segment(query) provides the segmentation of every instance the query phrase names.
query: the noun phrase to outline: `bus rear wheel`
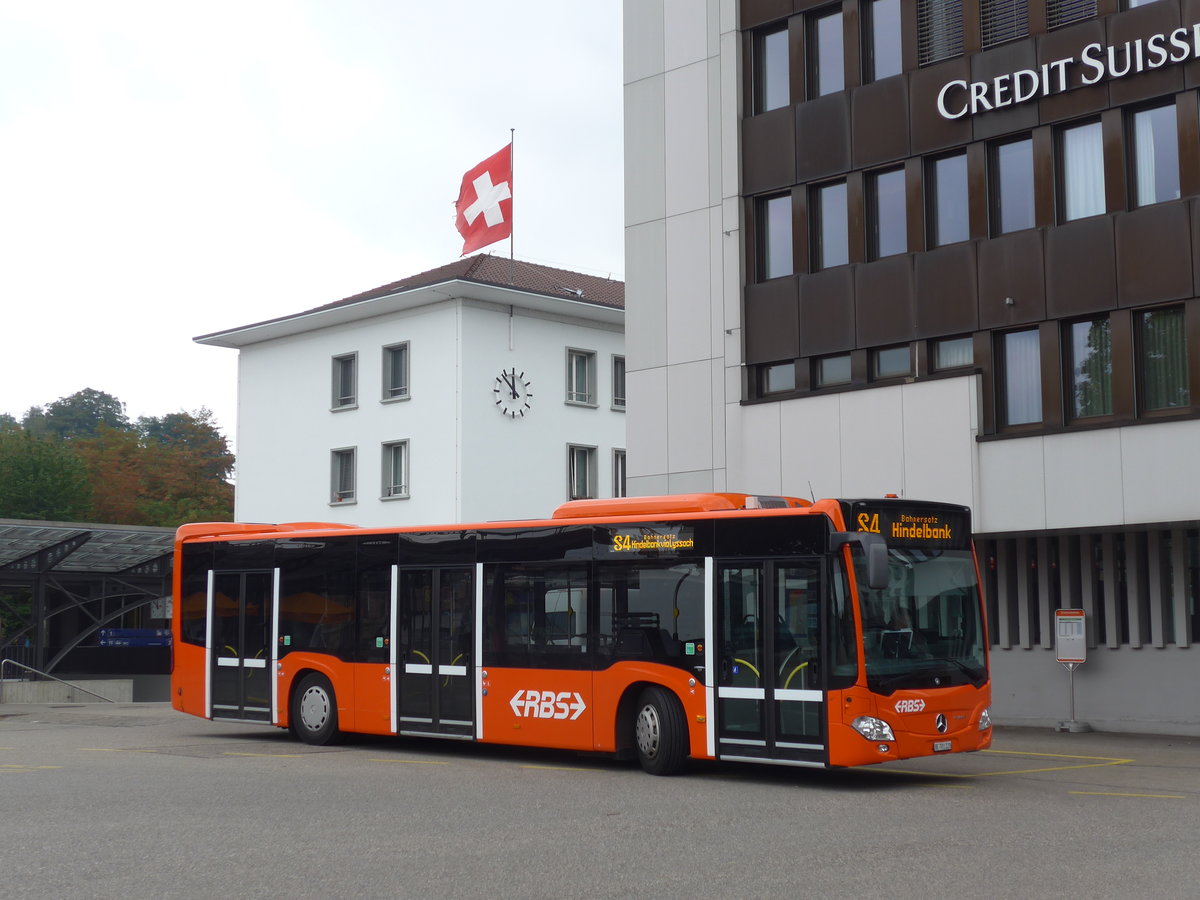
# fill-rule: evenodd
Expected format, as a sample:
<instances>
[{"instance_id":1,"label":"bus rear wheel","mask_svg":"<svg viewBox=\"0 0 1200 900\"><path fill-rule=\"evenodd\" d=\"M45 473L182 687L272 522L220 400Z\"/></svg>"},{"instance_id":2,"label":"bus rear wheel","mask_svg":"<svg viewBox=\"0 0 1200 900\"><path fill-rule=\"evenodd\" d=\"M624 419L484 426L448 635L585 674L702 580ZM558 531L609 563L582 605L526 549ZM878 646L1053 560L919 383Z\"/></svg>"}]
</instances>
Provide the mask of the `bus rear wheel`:
<instances>
[{"instance_id":1,"label":"bus rear wheel","mask_svg":"<svg viewBox=\"0 0 1200 900\"><path fill-rule=\"evenodd\" d=\"M648 773L654 775L674 775L682 770L686 756L687 733L682 707L675 696L661 687L654 686L644 689L639 698L634 725L634 737L641 766Z\"/></svg>"},{"instance_id":2,"label":"bus rear wheel","mask_svg":"<svg viewBox=\"0 0 1200 900\"><path fill-rule=\"evenodd\" d=\"M314 745L326 745L338 742L342 735L338 728L337 706L333 688L326 677L317 673L311 673L303 678L293 693L289 718L290 731L303 742Z\"/></svg>"}]
</instances>

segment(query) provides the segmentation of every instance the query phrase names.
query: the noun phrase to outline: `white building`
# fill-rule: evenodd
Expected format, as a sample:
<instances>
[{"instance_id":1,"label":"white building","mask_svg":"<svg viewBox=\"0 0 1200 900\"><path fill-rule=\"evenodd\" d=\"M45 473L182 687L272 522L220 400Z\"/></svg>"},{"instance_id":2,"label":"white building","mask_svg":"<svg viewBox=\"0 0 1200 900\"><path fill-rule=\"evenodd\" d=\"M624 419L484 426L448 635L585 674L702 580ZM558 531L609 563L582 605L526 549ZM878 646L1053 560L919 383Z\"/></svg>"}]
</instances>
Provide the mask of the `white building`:
<instances>
[{"instance_id":1,"label":"white building","mask_svg":"<svg viewBox=\"0 0 1200 900\"><path fill-rule=\"evenodd\" d=\"M560 503L572 498L622 495L624 487L625 420L622 282L486 255L474 256L316 309L199 337L197 343L239 349L238 473L235 514L238 521L334 521L366 526L409 525L546 517Z\"/></svg>"},{"instance_id":2,"label":"white building","mask_svg":"<svg viewBox=\"0 0 1200 900\"><path fill-rule=\"evenodd\" d=\"M1197 24L1195 7L1173 0L1148 4L980 3L828 0L625 0L624 11L630 494L715 490L851 497L891 494L971 505L988 598L996 717L1003 722L1049 725L1067 717L1067 675L1055 660L1054 610L1078 607L1088 612L1089 660L1075 677L1078 717L1101 728L1199 734L1200 546L1200 280L1200 140L1194 124L1198 91L1183 65L1157 66L1077 92L1078 71L1063 92L939 115L939 98L969 83L1001 84L1052 60L1079 59L1087 44L1126 46ZM1085 152L1090 179L1068 177ZM1015 208L1028 217L1012 224L1000 216Z\"/></svg>"}]
</instances>

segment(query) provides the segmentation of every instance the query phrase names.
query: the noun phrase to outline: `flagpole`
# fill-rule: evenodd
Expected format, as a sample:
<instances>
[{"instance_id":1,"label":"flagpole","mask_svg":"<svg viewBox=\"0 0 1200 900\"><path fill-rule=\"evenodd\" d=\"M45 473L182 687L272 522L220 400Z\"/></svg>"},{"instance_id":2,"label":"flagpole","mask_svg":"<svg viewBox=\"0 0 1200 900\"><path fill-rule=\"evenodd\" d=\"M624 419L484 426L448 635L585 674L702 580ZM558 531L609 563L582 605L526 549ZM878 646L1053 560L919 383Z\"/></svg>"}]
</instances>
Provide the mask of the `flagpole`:
<instances>
[{"instance_id":1,"label":"flagpole","mask_svg":"<svg viewBox=\"0 0 1200 900\"><path fill-rule=\"evenodd\" d=\"M510 213L510 283L516 284L514 279L512 270L515 264L515 216ZM510 190L510 197L515 193L515 158L514 154L515 144L515 128L510 128L510 160L511 166L510 173L513 190ZM515 207L515 198L513 206Z\"/></svg>"}]
</instances>

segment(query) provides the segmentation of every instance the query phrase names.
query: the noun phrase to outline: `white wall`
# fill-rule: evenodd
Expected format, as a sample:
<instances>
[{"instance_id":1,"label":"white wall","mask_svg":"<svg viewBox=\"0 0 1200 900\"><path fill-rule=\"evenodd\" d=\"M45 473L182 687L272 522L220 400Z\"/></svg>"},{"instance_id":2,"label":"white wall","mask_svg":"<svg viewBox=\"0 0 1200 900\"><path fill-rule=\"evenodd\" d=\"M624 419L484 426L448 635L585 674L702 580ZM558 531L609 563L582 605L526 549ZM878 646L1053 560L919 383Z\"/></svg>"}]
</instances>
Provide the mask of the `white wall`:
<instances>
[{"instance_id":1,"label":"white wall","mask_svg":"<svg viewBox=\"0 0 1200 900\"><path fill-rule=\"evenodd\" d=\"M567 497L567 444L595 446L599 496L612 496L612 449L625 447L625 412L612 410L612 357L624 353L620 327L516 308L510 325L509 307L467 300L447 301L247 346L240 351L237 516L242 521L332 521L363 525L428 524L546 516ZM598 403L595 409L566 404L566 347L596 351ZM531 410L524 419L511 420L496 409L493 388L502 368L525 370L535 393ZM410 399L382 403L383 347L403 341L410 344ZM410 441L409 498L381 499L384 442ZM358 408L330 410L332 357L358 352ZM357 447L356 502L331 504L331 450Z\"/></svg>"}]
</instances>

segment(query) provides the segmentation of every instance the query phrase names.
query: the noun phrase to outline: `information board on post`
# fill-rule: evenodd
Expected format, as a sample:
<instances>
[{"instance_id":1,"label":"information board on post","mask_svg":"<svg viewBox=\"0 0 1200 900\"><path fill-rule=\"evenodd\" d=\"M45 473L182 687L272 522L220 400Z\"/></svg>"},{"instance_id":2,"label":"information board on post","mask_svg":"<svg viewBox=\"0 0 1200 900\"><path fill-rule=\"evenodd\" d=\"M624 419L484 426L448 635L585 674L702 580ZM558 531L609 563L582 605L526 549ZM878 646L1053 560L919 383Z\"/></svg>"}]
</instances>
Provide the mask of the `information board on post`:
<instances>
[{"instance_id":1,"label":"information board on post","mask_svg":"<svg viewBox=\"0 0 1200 900\"><path fill-rule=\"evenodd\" d=\"M1060 609L1055 611L1056 631L1056 655L1057 661L1070 667L1086 662L1087 645L1085 621L1085 611L1081 609Z\"/></svg>"}]
</instances>

